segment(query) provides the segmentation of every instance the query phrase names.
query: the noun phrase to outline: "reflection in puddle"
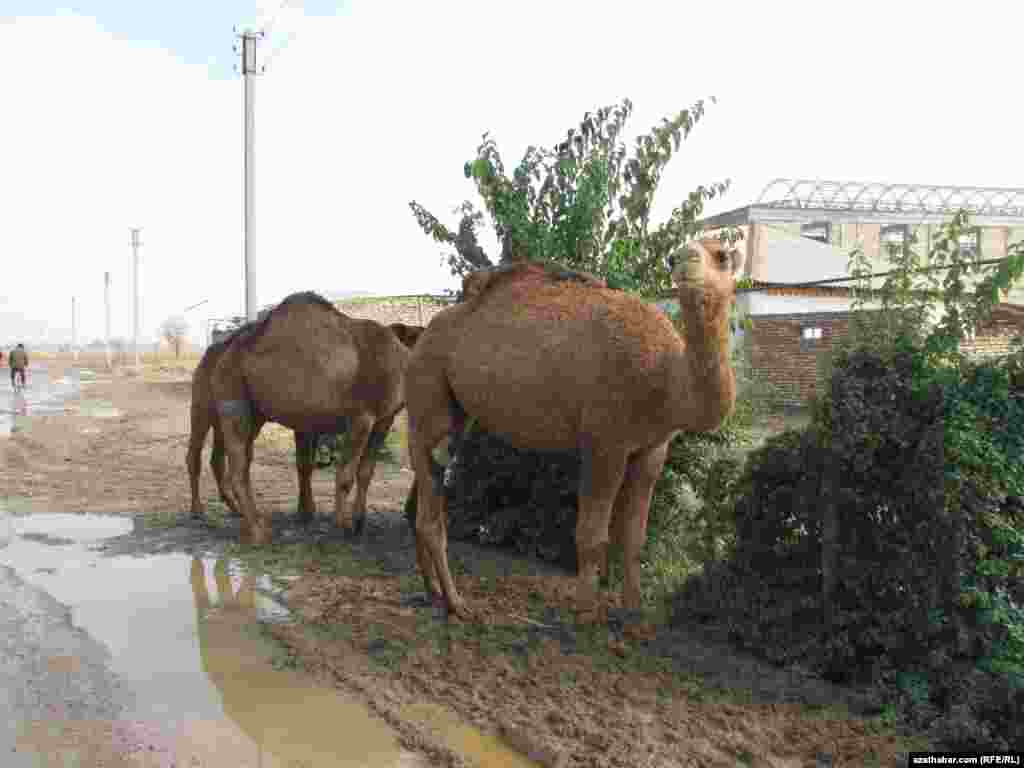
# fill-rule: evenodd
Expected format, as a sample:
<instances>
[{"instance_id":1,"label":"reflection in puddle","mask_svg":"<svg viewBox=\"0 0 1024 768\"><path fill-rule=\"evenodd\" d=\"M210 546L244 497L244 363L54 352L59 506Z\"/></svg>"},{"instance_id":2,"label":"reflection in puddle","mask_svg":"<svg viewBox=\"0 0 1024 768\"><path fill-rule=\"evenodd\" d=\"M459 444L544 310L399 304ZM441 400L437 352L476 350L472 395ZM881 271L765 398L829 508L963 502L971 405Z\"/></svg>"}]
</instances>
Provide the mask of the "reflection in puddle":
<instances>
[{"instance_id":1,"label":"reflection in puddle","mask_svg":"<svg viewBox=\"0 0 1024 768\"><path fill-rule=\"evenodd\" d=\"M66 404L73 400L80 393L80 382L74 370L69 375L50 382L46 369L37 369L29 367L25 390L13 391L8 377L0 377L0 438L25 430L30 415L60 414L64 412Z\"/></svg>"},{"instance_id":2,"label":"reflection in puddle","mask_svg":"<svg viewBox=\"0 0 1024 768\"><path fill-rule=\"evenodd\" d=\"M442 707L421 701L406 707L402 710L401 718L426 724L435 735L449 748L464 755L472 756L484 766L492 766L504 768L536 768L536 763L512 749L497 737L486 734L462 722L456 714Z\"/></svg>"},{"instance_id":3,"label":"reflection in puddle","mask_svg":"<svg viewBox=\"0 0 1024 768\"><path fill-rule=\"evenodd\" d=\"M134 532L133 518L122 515L8 514L0 502L0 547L5 519L10 526L9 545L0 550L0 577L8 565L22 581L45 592L70 609L69 621L103 650L103 661L125 694L113 720L89 720L57 705L45 721L21 722L16 744L0 744L0 755L16 745L19 758L78 756L69 763L89 768L105 765L257 768L418 768L427 764L423 758L401 749L393 731L358 702L319 684L302 671L275 667L274 660L284 656L260 629L260 623L285 619L289 612L276 600L269 577L244 572L236 562L173 554L147 556L107 555L100 551L104 540ZM441 742L485 768L524 768L537 765L499 740L461 721L455 713L424 702L407 706L402 715L426 726ZM76 647L67 647L47 659L48 670L74 678L79 667Z\"/></svg>"},{"instance_id":4,"label":"reflection in puddle","mask_svg":"<svg viewBox=\"0 0 1024 768\"><path fill-rule=\"evenodd\" d=\"M194 557L191 566L191 580L197 615L196 619L203 670L219 690L225 715L247 735L251 745L237 754L241 758L258 752L263 765L331 765L374 766L395 765L399 755L395 739L383 722L372 717L361 705L343 698L336 691L318 686L297 672L275 669L268 664L271 651L266 641L252 630L258 607L257 578L251 574L242 575L235 590L223 559L212 567L219 601L210 600L204 562ZM224 754L218 743L216 757L239 765L235 755ZM268 762L268 758L277 758L278 762Z\"/></svg>"},{"instance_id":5,"label":"reflection in puddle","mask_svg":"<svg viewBox=\"0 0 1024 768\"><path fill-rule=\"evenodd\" d=\"M11 544L0 552L0 564L13 568L21 580L45 591L70 608L70 621L108 649L110 669L131 692L118 721L63 720L59 709L48 722L22 723L17 746L19 756L57 757L66 752L97 755L93 761L75 763L92 768L114 755L130 765L253 768L344 766L403 768L425 764L400 748L393 732L360 704L321 686L299 671L273 668L274 645L259 630L259 621L279 618L285 610L270 597L268 580L252 574L231 574L229 564L175 553L148 557L106 556L95 550L96 542L132 531L132 518L92 515L43 514L14 517ZM0 745L6 753L13 745Z\"/></svg>"}]
</instances>

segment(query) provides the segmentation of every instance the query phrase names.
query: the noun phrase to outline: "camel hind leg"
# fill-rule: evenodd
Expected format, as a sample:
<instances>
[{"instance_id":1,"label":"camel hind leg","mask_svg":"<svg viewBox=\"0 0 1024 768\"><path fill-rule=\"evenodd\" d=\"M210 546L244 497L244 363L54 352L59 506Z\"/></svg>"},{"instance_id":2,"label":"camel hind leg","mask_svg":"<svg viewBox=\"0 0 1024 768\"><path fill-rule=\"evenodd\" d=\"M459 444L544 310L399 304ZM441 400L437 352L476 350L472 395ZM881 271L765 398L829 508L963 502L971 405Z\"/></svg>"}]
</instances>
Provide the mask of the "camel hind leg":
<instances>
[{"instance_id":1,"label":"camel hind leg","mask_svg":"<svg viewBox=\"0 0 1024 768\"><path fill-rule=\"evenodd\" d=\"M628 464L620 496L622 503L620 509L621 516L619 534L623 546L624 568L623 607L631 611L638 611L641 607L640 572L640 554L645 541L650 505L654 487L662 472L668 449L668 442L633 456Z\"/></svg>"},{"instance_id":2,"label":"camel hind leg","mask_svg":"<svg viewBox=\"0 0 1024 768\"><path fill-rule=\"evenodd\" d=\"M225 480L225 452L223 432L219 424L215 421L213 426L214 436L210 459L210 467L216 481L220 498L227 507L231 516L240 516L241 513L234 501L226 491Z\"/></svg>"},{"instance_id":3,"label":"camel hind leg","mask_svg":"<svg viewBox=\"0 0 1024 768\"><path fill-rule=\"evenodd\" d=\"M267 420L258 415L254 415L251 422L251 426L246 447L246 459L244 477L247 493L250 498L255 498L252 488L251 477L251 471L254 455L254 444Z\"/></svg>"},{"instance_id":4,"label":"camel hind leg","mask_svg":"<svg viewBox=\"0 0 1024 768\"><path fill-rule=\"evenodd\" d=\"M262 519L257 510L249 479L249 466L251 458L254 420L251 414L251 405L245 400L218 401L219 419L222 427L227 464L224 489L230 504L239 510L242 516L242 538L244 542L259 546L269 543L271 538L270 521Z\"/></svg>"},{"instance_id":5,"label":"camel hind leg","mask_svg":"<svg viewBox=\"0 0 1024 768\"><path fill-rule=\"evenodd\" d=\"M358 535L357 521L352 518L352 508L349 504L348 498L356 478L356 474L367 448L374 423L372 417L367 413L360 413L351 419L348 437L350 452L344 465L336 468L335 509L336 526L349 538Z\"/></svg>"},{"instance_id":6,"label":"camel hind leg","mask_svg":"<svg viewBox=\"0 0 1024 768\"><path fill-rule=\"evenodd\" d=\"M204 507L199 494L199 485L201 469L201 458L206 436L211 426L209 410L193 400L190 412L190 429L189 442L186 458L186 464L190 482L191 504L190 514L192 518L202 518L204 514ZM222 486L221 481L218 477L218 487Z\"/></svg>"},{"instance_id":7,"label":"camel hind leg","mask_svg":"<svg viewBox=\"0 0 1024 768\"><path fill-rule=\"evenodd\" d=\"M296 455L296 463L299 485L299 496L297 512L297 516L300 522L308 523L312 521L316 514L315 500L313 496L311 480L315 462L315 457L318 441L318 436L315 432L294 432Z\"/></svg>"},{"instance_id":8,"label":"camel hind leg","mask_svg":"<svg viewBox=\"0 0 1024 768\"><path fill-rule=\"evenodd\" d=\"M607 568L607 553L609 533L613 509L625 475L628 455L625 449L617 446L607 448L586 442L581 447L581 466L578 517L576 531L578 567L577 598L581 621L589 620L598 607L595 588L598 572L602 564Z\"/></svg>"},{"instance_id":9,"label":"camel hind leg","mask_svg":"<svg viewBox=\"0 0 1024 768\"><path fill-rule=\"evenodd\" d=\"M470 612L456 589L447 561L447 507L443 486L443 467L435 458L435 453L445 459L450 458L454 431L460 426L460 410L452 397L447 382L443 376L434 377L421 376L407 386L409 425L409 451L416 477L415 484L417 496L416 523L416 539L417 559L428 597L443 595L449 610L459 616L466 617Z\"/></svg>"},{"instance_id":10,"label":"camel hind leg","mask_svg":"<svg viewBox=\"0 0 1024 768\"><path fill-rule=\"evenodd\" d=\"M384 443L393 423L394 415L384 419L376 424L370 434L366 447L358 467L356 486L356 496L353 508L353 518L355 536L361 535L365 525L367 510L366 505L368 490L373 477L377 460L377 452Z\"/></svg>"}]
</instances>

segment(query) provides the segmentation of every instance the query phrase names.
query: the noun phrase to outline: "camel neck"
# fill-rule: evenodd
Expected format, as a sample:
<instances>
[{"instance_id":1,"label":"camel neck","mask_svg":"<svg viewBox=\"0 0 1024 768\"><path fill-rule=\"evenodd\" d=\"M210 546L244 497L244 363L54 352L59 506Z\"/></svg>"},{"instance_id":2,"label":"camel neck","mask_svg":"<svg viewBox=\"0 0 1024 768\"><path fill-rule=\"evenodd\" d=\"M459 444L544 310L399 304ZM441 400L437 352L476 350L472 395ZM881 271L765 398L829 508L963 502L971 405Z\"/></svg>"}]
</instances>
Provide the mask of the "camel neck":
<instances>
[{"instance_id":1,"label":"camel neck","mask_svg":"<svg viewBox=\"0 0 1024 768\"><path fill-rule=\"evenodd\" d=\"M689 431L707 431L715 429L732 410L735 402L735 377L730 358L728 324L728 306L705 301L701 313L688 312L684 316L684 332L685 348L677 375L680 386L679 404L684 410L679 419L682 429ZM702 315L703 323L694 321Z\"/></svg>"}]
</instances>

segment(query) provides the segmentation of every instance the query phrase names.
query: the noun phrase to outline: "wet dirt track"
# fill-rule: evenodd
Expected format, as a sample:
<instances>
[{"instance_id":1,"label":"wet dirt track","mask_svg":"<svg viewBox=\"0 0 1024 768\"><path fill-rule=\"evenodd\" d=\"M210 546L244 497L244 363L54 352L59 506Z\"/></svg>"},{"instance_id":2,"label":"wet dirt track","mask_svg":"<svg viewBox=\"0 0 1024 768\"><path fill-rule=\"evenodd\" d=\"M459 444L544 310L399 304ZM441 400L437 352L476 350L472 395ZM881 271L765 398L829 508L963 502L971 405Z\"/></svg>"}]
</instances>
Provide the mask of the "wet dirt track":
<instances>
[{"instance_id":1,"label":"wet dirt track","mask_svg":"<svg viewBox=\"0 0 1024 768\"><path fill-rule=\"evenodd\" d=\"M263 766L408 765L574 768L813 766L820 751L831 752L834 766L887 765L904 742L855 715L871 711L855 695L793 671L769 669L696 628L661 628L656 641L627 648L614 624L587 633L573 626L568 608L571 576L536 561L464 542L450 542L460 586L489 620L468 626L435 621L429 608L408 602L422 586L415 576L415 549L401 510L412 476L403 466L380 464L371 485L366 535L357 547L340 541L330 519L334 488L332 471L313 475L320 519L309 527L294 519L296 486L291 433L268 424L256 447L252 479L261 503L274 512L275 546L264 552L238 552L246 563L218 560L239 538L237 521L224 519L208 468L204 466L200 492L218 520L191 522L184 460L190 388L187 371L171 368L103 375L49 361L55 387L19 415L12 435L0 436L0 476L15 537L0 552L0 580L6 585L0 617L15 639L1 657L5 687L24 691L2 700L18 724L0 736L0 765ZM374 739L366 722L383 729L393 747L377 762L362 739ZM48 705L77 699L79 709L49 712ZM52 628L65 641L52 647L38 640ZM278 601L286 594L293 621L282 622ZM272 574L281 593L271 590L265 574ZM29 632L45 615L46 631ZM347 760L354 742L360 757Z\"/></svg>"},{"instance_id":2,"label":"wet dirt track","mask_svg":"<svg viewBox=\"0 0 1024 768\"><path fill-rule=\"evenodd\" d=\"M1 705L7 727L0 737L4 766L64 765L69 756L73 765L220 766L411 766L424 764L400 749L391 731L361 706L291 670L274 668L274 646L260 633L259 622L279 620L287 615L271 594L265 578L239 573L233 563L179 553L143 557L106 555L100 548L103 542L131 532L132 519L87 515L35 514L6 517L5 547L0 552Z\"/></svg>"}]
</instances>

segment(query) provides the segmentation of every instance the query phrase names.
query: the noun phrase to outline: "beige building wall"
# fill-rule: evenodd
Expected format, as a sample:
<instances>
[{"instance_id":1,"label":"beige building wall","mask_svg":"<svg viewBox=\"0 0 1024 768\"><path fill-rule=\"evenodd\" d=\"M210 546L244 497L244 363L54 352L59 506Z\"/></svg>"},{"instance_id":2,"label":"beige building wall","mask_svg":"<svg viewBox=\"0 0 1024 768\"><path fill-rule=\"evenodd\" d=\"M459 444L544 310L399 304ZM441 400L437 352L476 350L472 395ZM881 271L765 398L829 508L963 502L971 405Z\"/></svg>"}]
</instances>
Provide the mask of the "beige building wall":
<instances>
[{"instance_id":1,"label":"beige building wall","mask_svg":"<svg viewBox=\"0 0 1024 768\"><path fill-rule=\"evenodd\" d=\"M981 258L986 260L990 259L1005 258L1007 254L1007 228L1003 227L982 227L980 230L980 244Z\"/></svg>"}]
</instances>

